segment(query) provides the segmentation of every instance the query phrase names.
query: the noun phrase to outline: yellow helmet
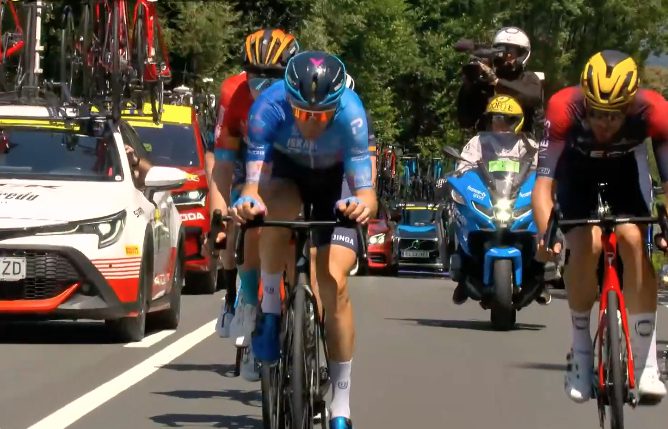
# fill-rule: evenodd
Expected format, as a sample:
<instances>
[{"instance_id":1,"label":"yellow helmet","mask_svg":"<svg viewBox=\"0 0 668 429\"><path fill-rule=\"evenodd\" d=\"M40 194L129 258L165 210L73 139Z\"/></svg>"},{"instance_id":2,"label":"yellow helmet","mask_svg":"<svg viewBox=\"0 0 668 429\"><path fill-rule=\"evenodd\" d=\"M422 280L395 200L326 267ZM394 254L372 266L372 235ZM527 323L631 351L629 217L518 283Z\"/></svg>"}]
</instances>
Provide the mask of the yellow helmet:
<instances>
[{"instance_id":1,"label":"yellow helmet","mask_svg":"<svg viewBox=\"0 0 668 429\"><path fill-rule=\"evenodd\" d=\"M489 125L491 125L491 121L497 116L502 115L505 121L515 133L519 133L521 131L524 121L523 109L516 99L507 95L495 95L489 102L484 113L489 119Z\"/></svg>"},{"instance_id":2,"label":"yellow helmet","mask_svg":"<svg viewBox=\"0 0 668 429\"><path fill-rule=\"evenodd\" d=\"M639 82L638 69L636 62L627 54L614 50L604 50L593 55L586 63L581 76L581 86L588 105L601 110L619 110L631 102L638 89Z\"/></svg>"}]
</instances>

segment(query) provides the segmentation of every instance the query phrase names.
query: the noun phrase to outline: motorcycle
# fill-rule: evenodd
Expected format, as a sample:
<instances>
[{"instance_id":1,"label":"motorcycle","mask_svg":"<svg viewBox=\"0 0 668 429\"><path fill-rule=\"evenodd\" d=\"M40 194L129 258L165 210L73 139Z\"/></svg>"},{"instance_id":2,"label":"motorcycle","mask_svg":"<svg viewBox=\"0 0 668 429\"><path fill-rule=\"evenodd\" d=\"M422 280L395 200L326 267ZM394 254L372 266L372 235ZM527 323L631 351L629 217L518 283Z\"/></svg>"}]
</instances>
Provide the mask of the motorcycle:
<instances>
[{"instance_id":1,"label":"motorcycle","mask_svg":"<svg viewBox=\"0 0 668 429\"><path fill-rule=\"evenodd\" d=\"M480 302L482 308L491 310L491 325L498 330L508 330L513 328L516 322L516 312L533 302L542 289L544 281L544 266L534 259L536 248L535 236L537 232L531 209L531 194L536 175L531 169L532 161L535 151L528 151L523 158L498 157L494 159L479 160L471 169L449 175L446 180L446 194L449 198L449 215L453 223L457 250L450 256L450 275L452 280L464 283L469 297ZM456 149L446 146L443 151L446 156L468 162L461 157Z\"/></svg>"}]
</instances>

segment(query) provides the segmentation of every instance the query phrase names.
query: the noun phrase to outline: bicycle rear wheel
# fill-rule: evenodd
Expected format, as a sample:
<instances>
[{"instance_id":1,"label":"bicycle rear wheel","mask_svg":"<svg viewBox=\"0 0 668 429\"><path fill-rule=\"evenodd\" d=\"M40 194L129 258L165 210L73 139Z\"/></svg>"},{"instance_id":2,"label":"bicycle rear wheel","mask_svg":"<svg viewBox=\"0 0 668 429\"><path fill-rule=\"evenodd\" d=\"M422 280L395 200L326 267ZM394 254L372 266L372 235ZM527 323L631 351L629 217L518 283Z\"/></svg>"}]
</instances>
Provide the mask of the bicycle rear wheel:
<instances>
[{"instance_id":1,"label":"bicycle rear wheel","mask_svg":"<svg viewBox=\"0 0 668 429\"><path fill-rule=\"evenodd\" d=\"M71 7L67 6L64 8L61 26L60 69L60 81L61 101L67 101L72 97L76 71L79 63L77 57L74 25Z\"/></svg>"},{"instance_id":2,"label":"bicycle rear wheel","mask_svg":"<svg viewBox=\"0 0 668 429\"><path fill-rule=\"evenodd\" d=\"M624 362L621 345L622 341L619 328L620 324L618 313L619 308L618 297L614 291L610 291L608 294L607 316L605 342L606 340L606 358L607 362L605 386L608 402L610 409L610 429L622 429L624 425L623 407L625 402L626 382L625 371L622 364Z\"/></svg>"}]
</instances>

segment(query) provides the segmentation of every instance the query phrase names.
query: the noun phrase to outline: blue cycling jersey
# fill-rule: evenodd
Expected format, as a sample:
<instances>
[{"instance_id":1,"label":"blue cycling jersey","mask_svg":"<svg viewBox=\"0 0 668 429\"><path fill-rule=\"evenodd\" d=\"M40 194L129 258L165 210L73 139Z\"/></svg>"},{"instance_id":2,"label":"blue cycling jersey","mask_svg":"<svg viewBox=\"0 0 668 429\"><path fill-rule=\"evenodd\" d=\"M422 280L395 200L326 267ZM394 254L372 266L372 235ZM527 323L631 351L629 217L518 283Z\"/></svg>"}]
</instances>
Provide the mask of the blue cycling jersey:
<instances>
[{"instance_id":1,"label":"blue cycling jersey","mask_svg":"<svg viewBox=\"0 0 668 429\"><path fill-rule=\"evenodd\" d=\"M372 187L372 168L369 153L368 129L366 112L361 101L356 93L346 88L333 118L323 133L315 140L305 140L296 126L291 106L288 101L284 82L280 81L274 84L259 95L250 109L248 128L247 163L249 171L261 169L258 163L272 163L272 150L277 150L286 155L297 164L312 169L324 169L342 163L350 184L355 190Z\"/></svg>"}]
</instances>

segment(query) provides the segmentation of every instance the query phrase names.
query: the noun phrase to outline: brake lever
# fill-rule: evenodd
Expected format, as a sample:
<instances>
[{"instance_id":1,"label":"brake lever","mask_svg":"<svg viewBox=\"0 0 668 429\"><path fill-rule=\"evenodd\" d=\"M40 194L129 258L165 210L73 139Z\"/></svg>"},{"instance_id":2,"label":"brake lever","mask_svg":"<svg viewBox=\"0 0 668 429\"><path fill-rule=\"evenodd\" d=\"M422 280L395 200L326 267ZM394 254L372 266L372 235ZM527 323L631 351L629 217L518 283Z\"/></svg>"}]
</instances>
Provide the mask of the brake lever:
<instances>
[{"instance_id":1,"label":"brake lever","mask_svg":"<svg viewBox=\"0 0 668 429\"><path fill-rule=\"evenodd\" d=\"M548 227L544 236L544 245L549 249L553 248L556 243L557 237L557 232L559 227L558 222L561 216L558 204L556 202L552 209L548 223Z\"/></svg>"}]
</instances>

